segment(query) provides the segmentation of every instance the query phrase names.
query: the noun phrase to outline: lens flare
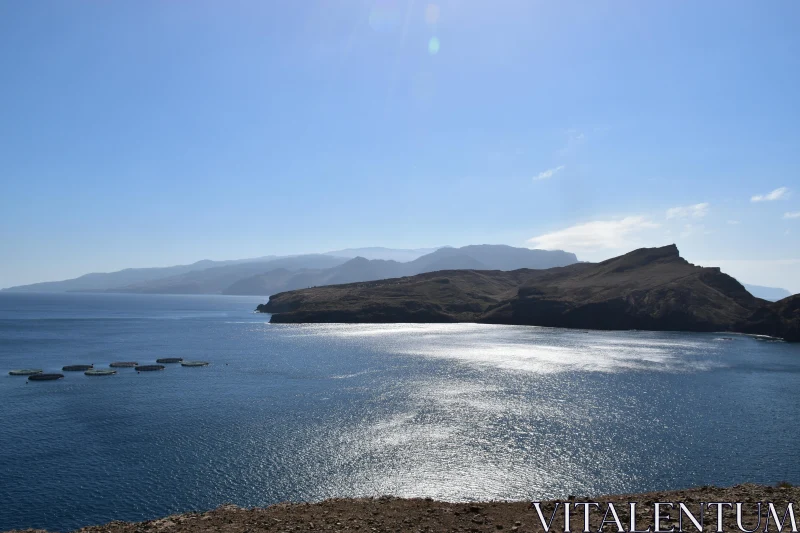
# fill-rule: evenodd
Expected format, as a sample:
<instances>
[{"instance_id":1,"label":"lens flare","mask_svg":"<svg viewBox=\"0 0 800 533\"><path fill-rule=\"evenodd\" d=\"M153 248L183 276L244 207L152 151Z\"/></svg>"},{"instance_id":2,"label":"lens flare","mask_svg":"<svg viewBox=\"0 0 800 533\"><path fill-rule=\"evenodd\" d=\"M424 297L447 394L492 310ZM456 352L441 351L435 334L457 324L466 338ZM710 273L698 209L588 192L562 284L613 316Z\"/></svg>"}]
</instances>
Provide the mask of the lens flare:
<instances>
[{"instance_id":1,"label":"lens flare","mask_svg":"<svg viewBox=\"0 0 800 533\"><path fill-rule=\"evenodd\" d=\"M436 24L438 21L440 13L440 9L438 5L433 3L431 3L426 6L425 13L425 20L427 24L432 25Z\"/></svg>"},{"instance_id":2,"label":"lens flare","mask_svg":"<svg viewBox=\"0 0 800 533\"><path fill-rule=\"evenodd\" d=\"M430 55L435 55L439 52L440 46L440 42L438 38L437 37L433 37L429 40L428 47L428 51Z\"/></svg>"}]
</instances>

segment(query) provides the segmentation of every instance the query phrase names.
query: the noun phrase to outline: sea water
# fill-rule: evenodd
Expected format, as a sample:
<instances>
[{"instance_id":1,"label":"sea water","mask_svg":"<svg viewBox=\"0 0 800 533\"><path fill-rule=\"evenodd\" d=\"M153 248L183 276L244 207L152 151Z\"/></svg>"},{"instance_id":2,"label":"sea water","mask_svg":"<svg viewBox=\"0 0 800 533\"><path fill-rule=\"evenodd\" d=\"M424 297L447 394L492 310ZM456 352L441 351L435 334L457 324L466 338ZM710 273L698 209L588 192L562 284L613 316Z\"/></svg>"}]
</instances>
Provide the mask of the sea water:
<instances>
[{"instance_id":1,"label":"sea water","mask_svg":"<svg viewBox=\"0 0 800 533\"><path fill-rule=\"evenodd\" d=\"M262 297L0 293L0 530L31 527L64 530L116 520L142 520L190 510L206 510L225 503L256 507L284 501L314 501L331 497L391 495L456 500L521 500L673 489L714 484L800 482L800 345L734 334L587 331L471 324L427 325L269 325L269 316L252 313ZM27 383L25 378L8 376L8 370L32 367L57 372L66 364L93 364L99 369L114 361L154 362L161 357L207 360L211 366L196 368L168 365L161 373L123 369L108 378L66 372L63 381Z\"/></svg>"}]
</instances>

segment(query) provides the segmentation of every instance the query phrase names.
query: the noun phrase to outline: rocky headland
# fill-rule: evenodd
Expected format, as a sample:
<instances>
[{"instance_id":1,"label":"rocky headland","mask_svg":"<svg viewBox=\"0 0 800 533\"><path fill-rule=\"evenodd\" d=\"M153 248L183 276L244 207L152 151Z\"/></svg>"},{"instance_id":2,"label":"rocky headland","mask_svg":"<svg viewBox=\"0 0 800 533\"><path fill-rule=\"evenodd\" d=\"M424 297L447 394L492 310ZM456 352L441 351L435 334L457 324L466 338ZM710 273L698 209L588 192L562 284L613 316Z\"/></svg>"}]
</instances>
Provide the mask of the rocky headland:
<instances>
[{"instance_id":1,"label":"rocky headland","mask_svg":"<svg viewBox=\"0 0 800 533\"><path fill-rule=\"evenodd\" d=\"M656 248L644 248L598 263L580 263L548 269L488 270L443 270L413 276L287 291L271 296L268 303L257 306L258 311L272 314L271 323L432 323L465 322L612 330L727 331L774 336L790 341L800 341L800 294L773 303L754 297L737 280L715 268L695 266L681 257L675 245Z\"/></svg>"}]
</instances>

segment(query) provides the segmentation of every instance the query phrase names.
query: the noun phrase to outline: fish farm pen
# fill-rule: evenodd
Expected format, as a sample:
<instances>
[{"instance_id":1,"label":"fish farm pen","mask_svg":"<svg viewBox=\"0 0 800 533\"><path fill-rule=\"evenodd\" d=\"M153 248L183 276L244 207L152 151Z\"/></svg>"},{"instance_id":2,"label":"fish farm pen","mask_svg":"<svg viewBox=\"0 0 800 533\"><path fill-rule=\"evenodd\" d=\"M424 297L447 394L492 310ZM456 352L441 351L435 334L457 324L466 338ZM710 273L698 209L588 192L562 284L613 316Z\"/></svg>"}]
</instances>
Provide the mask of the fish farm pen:
<instances>
[{"instance_id":1,"label":"fish farm pen","mask_svg":"<svg viewBox=\"0 0 800 533\"><path fill-rule=\"evenodd\" d=\"M41 373L43 374L36 374L28 376L28 381L51 381L60 379L64 378L64 374L47 374Z\"/></svg>"},{"instance_id":2,"label":"fish farm pen","mask_svg":"<svg viewBox=\"0 0 800 533\"><path fill-rule=\"evenodd\" d=\"M157 371L164 370L166 366L162 365L141 365L134 368L138 371Z\"/></svg>"},{"instance_id":3,"label":"fish farm pen","mask_svg":"<svg viewBox=\"0 0 800 533\"><path fill-rule=\"evenodd\" d=\"M19 369L15 370L11 370L8 375L17 376L27 376L39 374L43 373L43 369Z\"/></svg>"},{"instance_id":4,"label":"fish farm pen","mask_svg":"<svg viewBox=\"0 0 800 533\"><path fill-rule=\"evenodd\" d=\"M205 367L209 366L210 362L197 360L191 361L184 361L183 358L160 358L156 360L158 364L147 364L141 365L137 362L131 361L119 361L110 363L108 368L95 368L94 364L86 365L67 365L62 367L62 372L82 372L87 376L110 376L118 374L116 368L132 368L139 372L144 372L161 371L166 368L165 364L170 363L179 363L183 367ZM64 374L60 373L45 373L43 369L29 368L21 368L8 371L9 376L26 376L29 381L52 381L64 378Z\"/></svg>"},{"instance_id":5,"label":"fish farm pen","mask_svg":"<svg viewBox=\"0 0 800 533\"><path fill-rule=\"evenodd\" d=\"M116 374L116 370L106 369L90 369L83 373L87 376L108 376Z\"/></svg>"},{"instance_id":6,"label":"fish farm pen","mask_svg":"<svg viewBox=\"0 0 800 533\"><path fill-rule=\"evenodd\" d=\"M165 363L169 364L178 363L182 362L184 360L181 358L161 358L156 360L157 363Z\"/></svg>"},{"instance_id":7,"label":"fish farm pen","mask_svg":"<svg viewBox=\"0 0 800 533\"><path fill-rule=\"evenodd\" d=\"M84 372L93 368L93 365L67 365L62 368L62 371L76 372L81 371L79 372Z\"/></svg>"}]
</instances>

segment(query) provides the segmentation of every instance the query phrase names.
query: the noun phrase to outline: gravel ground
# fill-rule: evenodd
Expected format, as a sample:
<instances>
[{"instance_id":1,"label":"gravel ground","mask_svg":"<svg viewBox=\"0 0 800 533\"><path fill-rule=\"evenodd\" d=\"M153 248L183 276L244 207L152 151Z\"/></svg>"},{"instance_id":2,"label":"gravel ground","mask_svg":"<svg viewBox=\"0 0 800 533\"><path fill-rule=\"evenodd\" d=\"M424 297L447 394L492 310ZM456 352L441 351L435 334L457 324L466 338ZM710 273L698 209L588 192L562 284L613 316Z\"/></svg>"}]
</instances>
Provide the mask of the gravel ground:
<instances>
[{"instance_id":1,"label":"gravel ground","mask_svg":"<svg viewBox=\"0 0 800 533\"><path fill-rule=\"evenodd\" d=\"M317 503L295 503L248 509L227 504L209 512L179 514L160 519L137 523L117 522L80 529L80 533L148 533L223 532L228 533L353 531L368 532L485 532L489 531L544 532L538 517L530 502L447 503L426 499L407 499L382 497L363 499L332 499ZM757 523L756 502L764 502L759 533L764 531L767 502L773 502L781 518L788 503L800 501L800 487L774 487L746 484L728 488L706 487L677 491L586 498L578 496L563 501L571 503L589 501L600 503L600 511L590 511L591 530L596 533L609 502L614 504L625 531L630 529L629 502L637 502L637 529L644 530L653 524L653 502L684 502L693 513L697 514L701 502L743 502L744 526L752 530ZM582 531L584 515L582 507L571 511L571 531ZM735 512L725 509L723 531L738 531ZM704 531L716 531L716 510L706 511ZM551 531L564 532L563 504L555 517ZM555 502L542 502L546 519L550 516ZM684 518L684 531L697 532L691 522ZM602 531L616 533L617 529L613 523L607 523ZM662 523L662 529L668 529L675 521ZM774 522L770 522L769 531L777 531ZM669 514L677 520L677 509ZM787 519L788 532L792 526Z\"/></svg>"}]
</instances>

